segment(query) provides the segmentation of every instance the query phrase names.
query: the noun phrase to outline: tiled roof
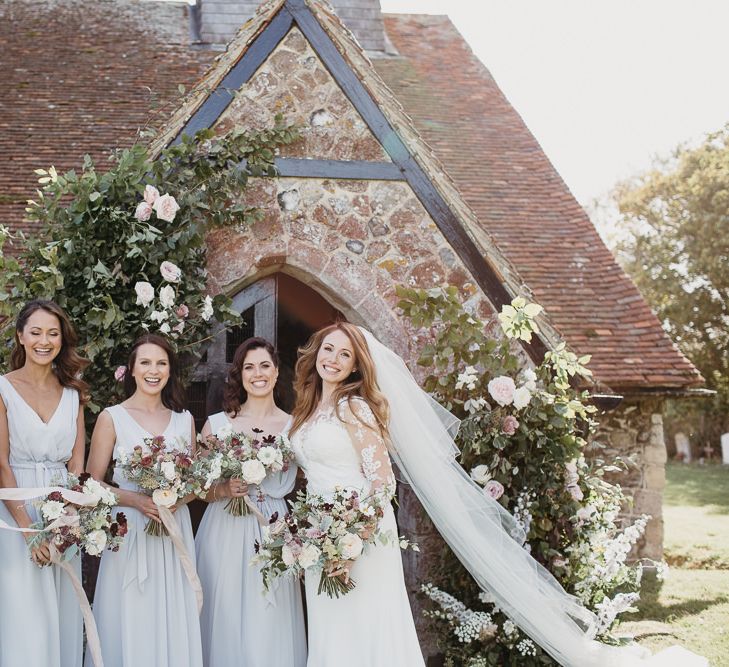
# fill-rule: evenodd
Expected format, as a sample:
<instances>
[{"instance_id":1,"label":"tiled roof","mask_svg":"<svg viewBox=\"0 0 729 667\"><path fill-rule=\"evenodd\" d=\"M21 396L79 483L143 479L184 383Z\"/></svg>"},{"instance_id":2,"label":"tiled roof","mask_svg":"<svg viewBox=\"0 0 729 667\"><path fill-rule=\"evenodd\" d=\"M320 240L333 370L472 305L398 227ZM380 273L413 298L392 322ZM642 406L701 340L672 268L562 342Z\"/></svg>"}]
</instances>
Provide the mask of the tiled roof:
<instances>
[{"instance_id":1,"label":"tiled roof","mask_svg":"<svg viewBox=\"0 0 729 667\"><path fill-rule=\"evenodd\" d=\"M402 57L375 60L375 66L442 163L483 226L548 311L552 322L575 350L593 355L592 367L598 379L616 389L683 387L700 383L700 376L669 340L634 286L616 264L588 219L519 117L447 18L409 15L385 15L386 30ZM124 0L100 3L93 0L57 0L47 3L25 0L10 0L0 5L0 60L3 94L0 98L0 222L21 228L24 202L33 193L33 169L53 163L60 170L79 166L84 152L99 160L115 146L128 145L151 114L149 87L168 96L180 82L191 86L213 59L213 52L192 50L187 44L187 22L184 5Z\"/></svg>"},{"instance_id":2,"label":"tiled roof","mask_svg":"<svg viewBox=\"0 0 729 667\"><path fill-rule=\"evenodd\" d=\"M188 46L188 24L185 7L180 4L116 0L112 2L61 0L46 3L29 0L8 0L0 4L0 180L0 222L17 228L21 224L25 202L34 193L34 169L54 164L60 171L79 167L86 152L98 160L115 147L130 144L136 133L152 116L151 89L163 98L176 90L178 83L193 83L210 63L212 53L191 50Z\"/></svg>"},{"instance_id":3,"label":"tiled roof","mask_svg":"<svg viewBox=\"0 0 729 667\"><path fill-rule=\"evenodd\" d=\"M483 227L489 232L549 314L552 323L576 351L594 355L590 366L598 379L617 390L641 387L683 387L702 383L700 375L670 340L631 280L617 264L590 221L516 111L447 17L420 15L385 15L385 28L401 58L374 60L374 65L443 164Z\"/></svg>"}]
</instances>

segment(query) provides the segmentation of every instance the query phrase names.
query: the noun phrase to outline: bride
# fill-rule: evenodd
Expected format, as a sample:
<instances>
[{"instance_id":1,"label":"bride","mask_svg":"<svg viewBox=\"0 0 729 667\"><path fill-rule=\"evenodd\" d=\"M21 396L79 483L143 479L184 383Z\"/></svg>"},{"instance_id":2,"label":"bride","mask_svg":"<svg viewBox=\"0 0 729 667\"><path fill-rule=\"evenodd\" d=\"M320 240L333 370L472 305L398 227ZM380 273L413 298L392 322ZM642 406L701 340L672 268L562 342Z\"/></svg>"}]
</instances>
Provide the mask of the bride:
<instances>
[{"instance_id":1,"label":"bride","mask_svg":"<svg viewBox=\"0 0 729 667\"><path fill-rule=\"evenodd\" d=\"M306 474L308 493L331 495L337 486L358 489L362 497L381 492L390 500L394 496L395 481L387 451L388 402L377 387L375 372L363 334L351 324L340 323L316 332L300 353L296 366L295 388L297 397L290 434L297 461ZM406 591L399 547L396 540L391 544L373 546L356 560L349 573L358 586L339 599L317 594L319 574L306 572L306 594L308 621L308 666L313 667L339 667L346 656L347 667L370 667L376 665L397 665L401 667L424 666ZM397 535L397 528L392 507L389 503L379 528Z\"/></svg>"},{"instance_id":2,"label":"bride","mask_svg":"<svg viewBox=\"0 0 729 667\"><path fill-rule=\"evenodd\" d=\"M401 359L365 330L342 322L318 331L301 351L296 370L297 403L293 411L292 442L312 493L331 492L336 485L392 488L393 480L385 442L397 466L447 543L481 587L511 619L560 664L569 667L708 667L708 661L677 646L650 657L639 646L617 647L594 641L595 616L562 588L558 581L521 547L526 536L506 509L483 493L456 461L458 450L454 442L459 421L421 390ZM399 553L378 545L356 561L351 573L358 585L353 592L338 600L316 595L317 582L307 576L310 667L326 667L340 663L345 654L350 667L379 664L423 665L405 592ZM396 530L393 515L389 511L381 521Z\"/></svg>"}]
</instances>

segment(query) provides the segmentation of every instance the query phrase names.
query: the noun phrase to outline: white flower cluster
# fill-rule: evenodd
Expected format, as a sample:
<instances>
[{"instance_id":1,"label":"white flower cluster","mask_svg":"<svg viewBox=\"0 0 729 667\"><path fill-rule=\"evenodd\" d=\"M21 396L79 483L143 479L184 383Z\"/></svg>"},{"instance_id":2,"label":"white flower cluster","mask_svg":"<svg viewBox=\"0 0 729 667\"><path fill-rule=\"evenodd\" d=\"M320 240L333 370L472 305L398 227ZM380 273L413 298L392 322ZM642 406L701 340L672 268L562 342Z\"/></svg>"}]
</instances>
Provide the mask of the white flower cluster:
<instances>
[{"instance_id":1,"label":"white flower cluster","mask_svg":"<svg viewBox=\"0 0 729 667\"><path fill-rule=\"evenodd\" d=\"M524 535L528 536L530 530L533 517L531 511L531 507L536 494L525 489L516 497L516 504L512 512L514 519L524 532ZM530 549L530 545L526 542L524 547L528 552Z\"/></svg>"},{"instance_id":2,"label":"white flower cluster","mask_svg":"<svg viewBox=\"0 0 729 667\"><path fill-rule=\"evenodd\" d=\"M463 373L460 373L457 378L455 389L459 390L465 387L470 391L474 391L476 387L479 378L477 369L472 366L467 366Z\"/></svg>"},{"instance_id":3,"label":"white flower cluster","mask_svg":"<svg viewBox=\"0 0 729 667\"><path fill-rule=\"evenodd\" d=\"M421 586L421 591L441 608L442 613L435 616L448 621L453 627L453 633L461 643L470 643L476 639L486 640L494 637L498 630L498 626L494 624L491 615L482 611L474 611L468 608L459 600L431 584L427 583Z\"/></svg>"},{"instance_id":4,"label":"white flower cluster","mask_svg":"<svg viewBox=\"0 0 729 667\"><path fill-rule=\"evenodd\" d=\"M531 656L533 657L537 655L537 650L535 644L529 639L523 639L517 643L516 648L523 657Z\"/></svg>"},{"instance_id":5,"label":"white flower cluster","mask_svg":"<svg viewBox=\"0 0 729 667\"><path fill-rule=\"evenodd\" d=\"M635 611L633 605L640 597L639 593L619 593L613 598L605 597L596 607L597 622L595 628L595 632L598 636L608 631L614 622L618 615L627 611Z\"/></svg>"}]
</instances>

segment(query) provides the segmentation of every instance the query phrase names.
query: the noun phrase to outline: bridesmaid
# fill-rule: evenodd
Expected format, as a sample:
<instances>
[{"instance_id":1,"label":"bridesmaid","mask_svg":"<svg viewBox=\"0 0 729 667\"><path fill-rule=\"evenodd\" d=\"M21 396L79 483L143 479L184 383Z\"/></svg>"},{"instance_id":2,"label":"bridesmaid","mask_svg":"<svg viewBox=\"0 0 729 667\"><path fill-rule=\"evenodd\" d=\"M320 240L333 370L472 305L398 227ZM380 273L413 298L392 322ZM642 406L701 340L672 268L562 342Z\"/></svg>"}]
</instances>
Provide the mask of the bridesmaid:
<instances>
[{"instance_id":1,"label":"bridesmaid","mask_svg":"<svg viewBox=\"0 0 729 667\"><path fill-rule=\"evenodd\" d=\"M196 536L198 571L203 586L205 602L201 617L204 664L208 667L304 667L306 663L306 644L300 588L296 580L282 580L265 598L262 592L262 579L258 569L248 564L254 553L254 542L261 539L261 526L253 513L237 518L224 509L228 499L249 494L265 517L277 512L282 516L288 510L283 495L293 490L297 469L293 463L288 470L265 480L261 486L264 499L259 498L258 491L239 480L229 480L214 484L207 495L208 507ZM278 376L279 358L270 342L256 336L243 342L237 349L228 375L223 404L225 411L210 415L201 432L206 437L226 428L252 435L255 427L268 435L288 431L290 416L276 406L274 390Z\"/></svg>"},{"instance_id":2,"label":"bridesmaid","mask_svg":"<svg viewBox=\"0 0 729 667\"><path fill-rule=\"evenodd\" d=\"M79 475L83 470L85 436L82 404L87 401L87 385L80 377L80 372L89 363L76 352L77 336L67 314L53 301L37 300L25 304L16 321L15 342L10 361L11 371L0 378L0 483L4 487L43 487L65 480L68 472ZM56 567L46 567L50 562L49 547L44 544L29 551L26 543L33 535L0 530L0 665L32 667L80 667L82 660L82 618L78 602L67 575ZM39 517L31 502L6 501L0 504L0 520L25 529ZM74 565L80 578L81 560L75 556Z\"/></svg>"},{"instance_id":3,"label":"bridesmaid","mask_svg":"<svg viewBox=\"0 0 729 667\"><path fill-rule=\"evenodd\" d=\"M120 469L115 469L113 477L120 504L128 518L129 532L118 552L103 552L95 593L94 612L99 632L105 667L200 667L202 663L199 623L195 594L184 573L176 550L169 537L148 536L145 532L146 521L159 521L159 514L151 498L126 479ZM184 407L183 389L179 380L176 355L167 340L157 335L147 334L137 340L131 350L124 379L124 388L128 398L120 404L107 408L100 414L93 432L87 470L95 479L103 480L111 460L118 460L120 454L143 444L144 439L163 434L169 446L179 447L181 442L192 448L195 442L195 432L192 416ZM190 556L194 561L194 543L188 508L182 500L173 509ZM86 663L91 666L91 658L87 655Z\"/></svg>"}]
</instances>

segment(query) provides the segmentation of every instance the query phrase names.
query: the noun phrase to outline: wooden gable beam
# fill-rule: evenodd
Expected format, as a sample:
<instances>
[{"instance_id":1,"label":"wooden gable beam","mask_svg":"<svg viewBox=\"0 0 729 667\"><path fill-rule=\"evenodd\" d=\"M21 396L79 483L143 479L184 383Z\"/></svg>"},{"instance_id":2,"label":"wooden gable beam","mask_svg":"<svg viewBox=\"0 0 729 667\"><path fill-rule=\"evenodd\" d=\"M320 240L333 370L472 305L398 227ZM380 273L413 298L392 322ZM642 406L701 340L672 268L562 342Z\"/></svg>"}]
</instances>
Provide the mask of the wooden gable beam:
<instances>
[{"instance_id":1,"label":"wooden gable beam","mask_svg":"<svg viewBox=\"0 0 729 667\"><path fill-rule=\"evenodd\" d=\"M281 176L332 178L360 178L366 180L405 180L485 294L498 309L511 302L513 296L503 283L498 271L487 261L423 169L417 162L364 86L345 60L326 31L303 0L286 0L276 15L254 40L238 62L179 132L173 143L179 142L183 134L191 134L213 125L233 99L234 92L244 85L275 49L295 23L307 39L327 69L388 154L394 163L358 161L315 160L281 158L275 162ZM529 356L537 363L541 362L548 348L541 336L535 336L530 343L521 342Z\"/></svg>"},{"instance_id":2,"label":"wooden gable beam","mask_svg":"<svg viewBox=\"0 0 729 667\"><path fill-rule=\"evenodd\" d=\"M286 0L285 7L292 14L297 25L372 132L402 172L413 191L470 272L480 287L498 309L510 303L513 297L504 284L495 268L486 260L425 172L413 157L374 100L345 60L328 34L303 0ZM531 343L521 342L529 355L536 363L540 363L549 348L540 336L534 336Z\"/></svg>"}]
</instances>

